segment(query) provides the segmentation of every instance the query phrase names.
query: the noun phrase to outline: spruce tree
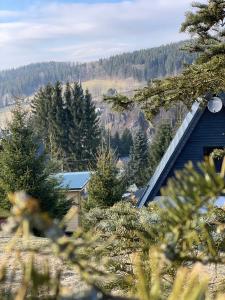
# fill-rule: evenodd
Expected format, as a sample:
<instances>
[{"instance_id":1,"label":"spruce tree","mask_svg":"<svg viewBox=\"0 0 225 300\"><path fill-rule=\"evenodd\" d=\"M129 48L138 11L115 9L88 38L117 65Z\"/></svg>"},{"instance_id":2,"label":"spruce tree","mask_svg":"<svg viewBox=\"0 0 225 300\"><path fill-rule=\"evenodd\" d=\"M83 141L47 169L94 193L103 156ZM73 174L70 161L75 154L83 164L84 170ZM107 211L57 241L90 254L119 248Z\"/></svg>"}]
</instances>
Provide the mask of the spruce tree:
<instances>
[{"instance_id":1,"label":"spruce tree","mask_svg":"<svg viewBox=\"0 0 225 300\"><path fill-rule=\"evenodd\" d=\"M97 165L92 175L88 188L88 198L87 207L88 209L96 207L108 207L113 206L117 202L121 200L123 192L123 182L122 178L119 178L119 173L116 165L116 161L115 156L111 149L103 149L98 153L97 160Z\"/></svg>"},{"instance_id":2,"label":"spruce tree","mask_svg":"<svg viewBox=\"0 0 225 300\"><path fill-rule=\"evenodd\" d=\"M64 142L64 151L65 156L63 159L63 166L66 170L70 170L70 164L69 160L70 154L70 144L69 137L70 127L72 127L73 126L70 108L73 106L71 106L72 100L72 93L71 86L69 82L68 83L67 81L66 86L63 96L64 102L64 113L65 117L64 128L65 137Z\"/></svg>"},{"instance_id":3,"label":"spruce tree","mask_svg":"<svg viewBox=\"0 0 225 300\"><path fill-rule=\"evenodd\" d=\"M166 151L171 141L173 136L172 127L169 123L164 123L160 124L157 130L154 138L153 141L150 146L149 156L150 174L151 175L154 173L155 169Z\"/></svg>"},{"instance_id":4,"label":"spruce tree","mask_svg":"<svg viewBox=\"0 0 225 300\"><path fill-rule=\"evenodd\" d=\"M84 147L83 154L83 158L84 162L83 167L86 168L90 167L90 163L94 163L98 147L99 147L100 139L100 135L99 120L98 116L96 112L95 106L92 100L91 94L86 90L84 98L84 110L83 112L84 116L82 134L83 132L83 149Z\"/></svg>"},{"instance_id":5,"label":"spruce tree","mask_svg":"<svg viewBox=\"0 0 225 300\"><path fill-rule=\"evenodd\" d=\"M28 113L22 109L18 104L12 115L12 120L7 129L1 142L0 169L0 189L1 193L0 198L0 204L2 208L9 208L10 204L8 200L8 194L17 191L24 191L33 197L39 199L41 209L50 213L54 217L60 217L66 212L70 205L69 201L66 200L64 195L59 188L59 182L51 176L54 169L43 149L40 142L34 133L30 124L30 119Z\"/></svg>"},{"instance_id":6,"label":"spruce tree","mask_svg":"<svg viewBox=\"0 0 225 300\"><path fill-rule=\"evenodd\" d=\"M75 82L72 89L72 94L71 103L70 107L68 107L70 118L71 125L69 128L68 136L69 142L69 151L70 169L73 170L82 170L83 168L83 156L82 158L84 147L84 138L83 134L84 122L84 95L83 90L80 84L76 82Z\"/></svg>"},{"instance_id":7,"label":"spruce tree","mask_svg":"<svg viewBox=\"0 0 225 300\"><path fill-rule=\"evenodd\" d=\"M140 129L135 136L132 148L131 149L130 157L130 161L128 165L127 176L128 184L135 184L139 187L143 187L146 183L149 178L148 175L149 162L148 145L147 137L146 133L142 130Z\"/></svg>"},{"instance_id":8,"label":"spruce tree","mask_svg":"<svg viewBox=\"0 0 225 300\"><path fill-rule=\"evenodd\" d=\"M51 153L54 158L59 159L65 156L64 151L65 153L65 151L64 147L66 139L65 132L65 116L63 100L62 95L62 89L61 84L60 82L56 82L55 87L54 85L52 100L50 104L50 109L49 113L50 121L49 127L50 125L50 138L51 146L52 146Z\"/></svg>"},{"instance_id":9,"label":"spruce tree","mask_svg":"<svg viewBox=\"0 0 225 300\"><path fill-rule=\"evenodd\" d=\"M49 85L39 91L36 95L32 103L34 118L35 130L40 134L46 147L52 158L61 161L64 170L72 171L79 170L86 170L94 159L96 155L100 140L100 135L99 120L95 110L94 104L88 91L84 93L81 85L75 82L72 87L68 82L66 85L65 91L63 92L61 83L57 82L54 87Z\"/></svg>"},{"instance_id":10,"label":"spruce tree","mask_svg":"<svg viewBox=\"0 0 225 300\"><path fill-rule=\"evenodd\" d=\"M53 86L49 84L47 86L40 89L35 96L31 104L33 115L33 121L34 131L43 138L42 139L42 140L46 148L50 153L51 151L50 141L51 131L50 121L51 117L50 115L52 104L53 90Z\"/></svg>"},{"instance_id":11,"label":"spruce tree","mask_svg":"<svg viewBox=\"0 0 225 300\"><path fill-rule=\"evenodd\" d=\"M121 148L120 152L121 156L129 156L130 151L132 146L133 146L133 138L131 132L127 127L123 132L121 138Z\"/></svg>"},{"instance_id":12,"label":"spruce tree","mask_svg":"<svg viewBox=\"0 0 225 300\"><path fill-rule=\"evenodd\" d=\"M118 131L116 131L115 135L111 137L111 146L112 148L115 152L117 156L120 156L121 154L121 142L120 135Z\"/></svg>"}]
</instances>

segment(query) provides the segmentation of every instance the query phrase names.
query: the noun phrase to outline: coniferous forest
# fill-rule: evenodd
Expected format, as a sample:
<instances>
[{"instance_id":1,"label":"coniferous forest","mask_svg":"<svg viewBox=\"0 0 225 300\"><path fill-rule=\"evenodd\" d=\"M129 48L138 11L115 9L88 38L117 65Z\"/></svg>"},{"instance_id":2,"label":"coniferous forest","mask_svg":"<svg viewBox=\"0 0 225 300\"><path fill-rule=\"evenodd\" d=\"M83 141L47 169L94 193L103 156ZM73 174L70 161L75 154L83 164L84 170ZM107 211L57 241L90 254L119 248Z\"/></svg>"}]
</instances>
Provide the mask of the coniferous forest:
<instances>
[{"instance_id":1,"label":"coniferous forest","mask_svg":"<svg viewBox=\"0 0 225 300\"><path fill-rule=\"evenodd\" d=\"M93 79L116 78L122 79L131 78L144 82L151 80L151 79L179 73L183 68L185 64L191 64L197 56L180 50L185 43L181 42L150 49L144 49L130 53L126 53L114 56L107 59L101 59L95 62L79 64L74 63L54 62L33 64L15 69L3 71L0 72L0 99L6 99L4 103L7 104L7 99L14 97L22 97L31 95L39 88L49 83L54 84L57 80L64 82L81 81L85 81ZM1 100L0 105L2 106Z\"/></svg>"}]
</instances>

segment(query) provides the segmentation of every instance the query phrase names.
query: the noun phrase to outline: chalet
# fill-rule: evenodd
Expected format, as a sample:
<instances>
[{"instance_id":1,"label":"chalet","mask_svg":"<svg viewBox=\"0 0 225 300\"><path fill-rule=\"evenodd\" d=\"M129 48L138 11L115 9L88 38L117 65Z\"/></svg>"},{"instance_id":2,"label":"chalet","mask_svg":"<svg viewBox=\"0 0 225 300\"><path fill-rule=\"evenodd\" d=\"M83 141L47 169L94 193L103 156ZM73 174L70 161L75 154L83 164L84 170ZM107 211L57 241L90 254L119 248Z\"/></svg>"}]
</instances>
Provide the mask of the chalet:
<instances>
[{"instance_id":1,"label":"chalet","mask_svg":"<svg viewBox=\"0 0 225 300\"><path fill-rule=\"evenodd\" d=\"M158 196L160 196L160 191L161 187L165 186L169 178L174 176L176 170L182 169L188 161L192 161L194 165L197 169L197 163L203 161L204 157L210 155L214 149L221 149L225 148L225 93L221 93L218 97L213 97L208 101L207 105L200 105L198 102L194 103L190 111L187 115L163 157L156 170L149 182L146 189L138 203L138 207L142 207L152 201Z\"/></svg>"}]
</instances>

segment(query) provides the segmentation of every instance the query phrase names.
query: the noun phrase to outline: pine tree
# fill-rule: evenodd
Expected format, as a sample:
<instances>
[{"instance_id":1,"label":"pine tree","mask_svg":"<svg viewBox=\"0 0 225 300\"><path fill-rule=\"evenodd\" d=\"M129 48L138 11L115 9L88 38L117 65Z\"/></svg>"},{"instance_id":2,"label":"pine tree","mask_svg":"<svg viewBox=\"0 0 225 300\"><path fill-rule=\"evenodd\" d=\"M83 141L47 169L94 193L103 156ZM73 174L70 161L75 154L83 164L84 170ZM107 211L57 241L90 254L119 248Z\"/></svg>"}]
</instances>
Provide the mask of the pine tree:
<instances>
[{"instance_id":1,"label":"pine tree","mask_svg":"<svg viewBox=\"0 0 225 300\"><path fill-rule=\"evenodd\" d=\"M134 139L133 145L131 149L130 157L130 161L128 165L127 175L127 179L129 184L134 184L134 183L139 187L143 187L146 183L148 179L149 155L148 157L148 144L147 137L146 133L142 130L140 129L137 133Z\"/></svg>"},{"instance_id":2,"label":"pine tree","mask_svg":"<svg viewBox=\"0 0 225 300\"><path fill-rule=\"evenodd\" d=\"M8 194L17 191L24 191L33 197L39 199L41 208L42 210L47 211L54 217L58 217L63 215L69 207L70 203L66 200L64 195L59 188L59 182L52 177L51 175L54 170L46 155L40 142L35 135L30 124L30 119L28 113L22 110L20 106L18 105L13 112L12 120L7 129L1 142L2 149L0 159L0 189L1 193L0 198L0 204L2 208L9 208L10 204L8 200Z\"/></svg>"},{"instance_id":3,"label":"pine tree","mask_svg":"<svg viewBox=\"0 0 225 300\"><path fill-rule=\"evenodd\" d=\"M162 123L164 124L160 124L157 130L154 138L153 141L150 146L149 162L150 168L150 175L154 174L155 169L163 156L169 145L171 141L173 136L172 132L172 128L170 124L168 123Z\"/></svg>"},{"instance_id":4,"label":"pine tree","mask_svg":"<svg viewBox=\"0 0 225 300\"><path fill-rule=\"evenodd\" d=\"M109 207L113 205L117 202L121 200L123 192L123 184L122 186L123 180L119 176L118 170L116 166L116 160L114 154L111 149L103 149L98 153L97 160L97 165L89 183L88 192L88 200L87 207L88 209L96 207Z\"/></svg>"}]
</instances>

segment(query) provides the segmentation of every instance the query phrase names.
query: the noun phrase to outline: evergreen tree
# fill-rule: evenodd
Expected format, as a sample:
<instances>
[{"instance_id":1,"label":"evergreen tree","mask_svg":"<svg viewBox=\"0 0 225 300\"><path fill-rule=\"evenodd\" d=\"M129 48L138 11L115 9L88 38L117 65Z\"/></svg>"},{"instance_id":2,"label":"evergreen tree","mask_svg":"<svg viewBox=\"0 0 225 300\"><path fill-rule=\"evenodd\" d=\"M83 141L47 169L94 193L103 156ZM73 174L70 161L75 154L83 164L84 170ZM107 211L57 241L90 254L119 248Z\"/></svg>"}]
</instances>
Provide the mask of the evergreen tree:
<instances>
[{"instance_id":1,"label":"evergreen tree","mask_svg":"<svg viewBox=\"0 0 225 300\"><path fill-rule=\"evenodd\" d=\"M27 112L22 110L19 104L14 111L12 119L2 140L1 145L2 149L0 159L0 189L1 193L0 200L0 204L2 208L9 208L10 204L8 200L8 194L17 191L24 191L33 197L39 199L41 208L42 210L47 211L54 217L58 217L65 214L70 205L70 202L66 200L64 195L59 188L59 182L52 177L51 175L54 170L41 146L40 142L34 134L30 124L30 119Z\"/></svg>"},{"instance_id":2,"label":"evergreen tree","mask_svg":"<svg viewBox=\"0 0 225 300\"><path fill-rule=\"evenodd\" d=\"M50 153L52 158L62 161L63 169L70 171L87 169L90 163L92 162L96 155L100 140L99 120L95 110L94 104L88 91L84 94L82 87L79 83L75 83L72 87L68 82L66 85L65 92L62 91L62 87L60 82L57 82L55 86L48 85L47 87L40 90L36 95L32 104L34 116L34 122L38 132L43 139L44 144Z\"/></svg>"},{"instance_id":3,"label":"evergreen tree","mask_svg":"<svg viewBox=\"0 0 225 300\"><path fill-rule=\"evenodd\" d=\"M93 163L95 159L98 147L99 147L100 140L100 136L99 119L93 102L90 93L86 89L84 100L84 124L82 132L83 133L83 137L84 145L83 143L84 151L83 149L84 168L89 168L88 164Z\"/></svg>"},{"instance_id":4,"label":"evergreen tree","mask_svg":"<svg viewBox=\"0 0 225 300\"><path fill-rule=\"evenodd\" d=\"M65 119L65 115L63 101L62 94L62 90L61 83L59 82L58 81L53 89L52 101L50 102L49 119L50 135L51 149L51 153L54 158L58 159L64 157L64 147L66 138L65 133L65 125L64 127Z\"/></svg>"},{"instance_id":5,"label":"evergreen tree","mask_svg":"<svg viewBox=\"0 0 225 300\"><path fill-rule=\"evenodd\" d=\"M130 151L132 146L133 146L133 138L131 132L127 127L123 132L121 138L121 144L120 155L123 156L129 156Z\"/></svg>"},{"instance_id":6,"label":"evergreen tree","mask_svg":"<svg viewBox=\"0 0 225 300\"><path fill-rule=\"evenodd\" d=\"M50 118L51 106L52 108L53 86L49 84L47 86L40 89L35 96L33 100L31 105L34 116L33 120L34 122L34 129L36 133L41 136L46 148L49 152L52 152L51 149L50 139L51 133Z\"/></svg>"},{"instance_id":7,"label":"evergreen tree","mask_svg":"<svg viewBox=\"0 0 225 300\"><path fill-rule=\"evenodd\" d=\"M115 152L117 156L120 156L121 152L121 142L120 135L118 131L116 131L115 135L111 137L111 146L112 148Z\"/></svg>"},{"instance_id":8,"label":"evergreen tree","mask_svg":"<svg viewBox=\"0 0 225 300\"><path fill-rule=\"evenodd\" d=\"M68 159L70 155L70 146L69 135L70 129L73 125L71 113L70 108L71 110L72 104L72 92L71 87L69 82L67 82L63 97L64 99L64 110L65 118L64 129L65 137L64 142L65 156L63 159L63 167L65 167L65 169L70 170L70 164L68 160Z\"/></svg>"},{"instance_id":9,"label":"evergreen tree","mask_svg":"<svg viewBox=\"0 0 225 300\"><path fill-rule=\"evenodd\" d=\"M152 143L151 142L149 158L150 171L150 175L154 174L155 169L157 166L168 147L171 141L173 136L172 132L172 128L170 124L168 123L162 123L158 128Z\"/></svg>"},{"instance_id":10,"label":"evergreen tree","mask_svg":"<svg viewBox=\"0 0 225 300\"><path fill-rule=\"evenodd\" d=\"M181 27L181 32L187 32L191 34L195 33L196 38L191 43L187 45L186 49L190 52L201 53L197 61L200 63L208 61L213 57L219 55L225 55L224 31L225 9L225 0L208 0L208 3L204 3L196 2L192 3L192 7L194 8L194 12L189 11L186 15L186 18Z\"/></svg>"},{"instance_id":11,"label":"evergreen tree","mask_svg":"<svg viewBox=\"0 0 225 300\"><path fill-rule=\"evenodd\" d=\"M148 179L149 158L148 151L148 144L147 137L146 133L142 130L140 129L137 133L134 139L133 145L131 149L130 157L130 161L128 165L127 175L127 179L129 184L134 184L134 183L139 187L143 187L146 183Z\"/></svg>"},{"instance_id":12,"label":"evergreen tree","mask_svg":"<svg viewBox=\"0 0 225 300\"><path fill-rule=\"evenodd\" d=\"M70 169L73 170L82 170L83 168L83 161L84 141L84 137L83 133L84 125L84 97L83 90L80 84L76 82L73 86L72 91L71 105L68 109L70 113L71 125L69 128L68 136L69 142L69 153Z\"/></svg>"},{"instance_id":13,"label":"evergreen tree","mask_svg":"<svg viewBox=\"0 0 225 300\"><path fill-rule=\"evenodd\" d=\"M202 101L203 98L206 102L209 95L217 95L225 90L225 50L224 35L225 13L224 15L225 5L224 0L209 0L203 3L195 2L192 5L195 11L186 13L186 19L182 26L180 31L190 33L193 38L191 42L187 43L185 49L196 54L198 58L195 64L191 64L184 69L181 74L156 80L151 80L146 87L137 91L132 99L128 99L126 96L118 95L115 97L106 97L106 100L113 103L115 107L125 109L133 106L137 103L143 110L148 118L152 119L155 115L159 113L162 107L167 109L182 101L189 109L194 101Z\"/></svg>"},{"instance_id":14,"label":"evergreen tree","mask_svg":"<svg viewBox=\"0 0 225 300\"><path fill-rule=\"evenodd\" d=\"M87 207L88 209L96 207L108 207L113 205L117 202L121 200L123 192L123 180L119 176L118 170L116 166L116 160L114 154L111 149L103 149L98 153L97 160L97 166L93 174L89 183L88 192L88 200Z\"/></svg>"}]
</instances>

